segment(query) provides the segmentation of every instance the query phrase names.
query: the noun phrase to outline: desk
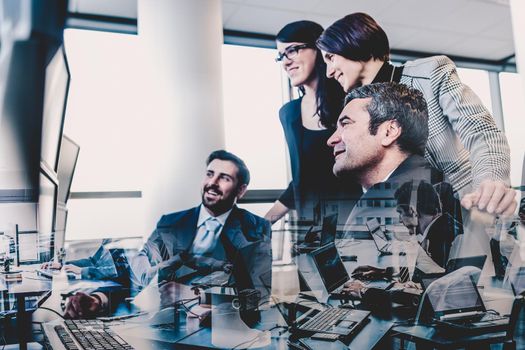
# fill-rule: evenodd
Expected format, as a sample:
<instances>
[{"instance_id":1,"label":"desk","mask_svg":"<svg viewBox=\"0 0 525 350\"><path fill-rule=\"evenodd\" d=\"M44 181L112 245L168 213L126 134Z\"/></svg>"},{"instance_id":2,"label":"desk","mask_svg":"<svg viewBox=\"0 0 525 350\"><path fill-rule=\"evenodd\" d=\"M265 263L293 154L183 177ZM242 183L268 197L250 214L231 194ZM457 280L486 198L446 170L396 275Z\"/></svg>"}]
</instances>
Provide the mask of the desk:
<instances>
[{"instance_id":1,"label":"desk","mask_svg":"<svg viewBox=\"0 0 525 350\"><path fill-rule=\"evenodd\" d=\"M395 312L386 316L371 315L369 323L365 325L363 329L350 340L349 347L353 349L370 349L377 347L390 337L396 337L406 340L415 341L421 344L432 344L439 347L448 348L460 347L469 344L487 344L487 342L503 342L506 333L496 333L472 337L463 337L453 338L447 337L434 328L421 326L414 327L400 326L391 329L395 322L406 319L411 316ZM134 329L126 326L136 341L126 336L126 340L139 349L164 349L213 348L212 337L213 330L209 328L200 328L197 319L186 318L183 312L179 327L172 330L170 341L146 340L145 325L139 325ZM350 272L358 265L365 265L386 266L392 264L394 256L379 256L374 244L370 239L360 241L340 241L338 244L341 254L354 254L358 256L358 262L345 262L346 269ZM261 322L255 327L260 330L271 330L275 325L284 323L282 316L275 307L266 308L261 313ZM265 349L288 349L286 342L290 334L286 332L279 335L281 329L277 328L272 331L271 343ZM302 255L296 258L301 267L310 268L311 274L310 278L312 282L316 278L312 264L307 255ZM491 285L497 282L490 280L485 285ZM156 332L150 329L149 337ZM334 305L340 301L328 301Z\"/></svg>"},{"instance_id":2,"label":"desk","mask_svg":"<svg viewBox=\"0 0 525 350\"><path fill-rule=\"evenodd\" d=\"M23 280L20 282L15 282L5 283L4 281L0 282L0 290L3 294L3 298L8 299L10 295L14 295L17 305L17 314L16 312L19 348L24 350L27 349L27 336L31 331L31 323L29 318L29 314L26 309L26 297L43 295L51 290L52 282L48 280L43 280L37 277L36 274L25 269L23 272Z\"/></svg>"},{"instance_id":3,"label":"desk","mask_svg":"<svg viewBox=\"0 0 525 350\"><path fill-rule=\"evenodd\" d=\"M118 283L106 281L67 280L65 274L59 278L55 277L52 280L38 275L35 270L40 265L27 265L20 267L24 279L20 282L15 282L5 283L4 281L0 282L0 291L6 300L11 295L15 297L17 304L17 309L16 314L19 349L27 349L27 345L28 337L31 333L31 325L30 312L35 310L26 310L26 298L33 296L41 296L51 291L59 293L62 291L67 291L73 288L83 288L88 285L91 289L96 289L101 287L114 288L121 287Z\"/></svg>"}]
</instances>

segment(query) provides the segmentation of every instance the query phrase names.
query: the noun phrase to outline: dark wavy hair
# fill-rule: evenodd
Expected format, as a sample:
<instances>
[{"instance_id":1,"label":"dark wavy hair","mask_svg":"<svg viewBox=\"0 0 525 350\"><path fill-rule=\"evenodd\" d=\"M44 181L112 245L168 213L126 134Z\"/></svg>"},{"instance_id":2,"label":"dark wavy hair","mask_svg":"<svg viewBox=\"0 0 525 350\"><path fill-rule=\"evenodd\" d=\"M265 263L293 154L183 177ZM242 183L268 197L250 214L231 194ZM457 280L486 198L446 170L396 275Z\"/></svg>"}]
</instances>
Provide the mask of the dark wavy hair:
<instances>
[{"instance_id":1,"label":"dark wavy hair","mask_svg":"<svg viewBox=\"0 0 525 350\"><path fill-rule=\"evenodd\" d=\"M238 169L237 178L239 182L239 186L242 185L248 185L250 181L250 172L244 161L240 158L234 154L223 150L216 150L211 153L208 157L206 161L206 166L208 166L213 160L217 159L225 161L229 161L235 164Z\"/></svg>"},{"instance_id":2,"label":"dark wavy hair","mask_svg":"<svg viewBox=\"0 0 525 350\"><path fill-rule=\"evenodd\" d=\"M389 43L386 33L372 17L364 13L353 13L335 22L324 31L317 41L317 47L322 50L333 54L337 54L353 61L367 61L372 58L384 61L388 61L390 52Z\"/></svg>"},{"instance_id":3,"label":"dark wavy hair","mask_svg":"<svg viewBox=\"0 0 525 350\"><path fill-rule=\"evenodd\" d=\"M380 125L386 121L391 120L396 120L402 130L401 136L396 140L400 150L408 154L417 154L423 156L425 152L426 143L428 138L428 117L427 104L423 95L420 91L402 84L391 82L386 82L382 83L375 83L359 87L351 91L345 98L345 107L352 99L361 99L372 98L366 109L370 116L369 129L370 135L375 135Z\"/></svg>"},{"instance_id":4,"label":"dark wavy hair","mask_svg":"<svg viewBox=\"0 0 525 350\"><path fill-rule=\"evenodd\" d=\"M344 91L338 82L333 79L326 78L326 65L322 57L320 50L316 48L316 42L323 31L323 27L317 23L304 20L290 23L283 27L278 33L275 40L283 43L296 42L305 43L317 50L315 65L315 76L317 80L316 100L317 104L317 113L319 114L321 124L326 127L334 127L337 119L343 107ZM304 88L299 86L299 90L304 94Z\"/></svg>"},{"instance_id":5,"label":"dark wavy hair","mask_svg":"<svg viewBox=\"0 0 525 350\"><path fill-rule=\"evenodd\" d=\"M413 194L417 196L414 201L416 205L416 210L419 214L436 215L442 212L442 205L438 194L432 184L422 180L418 184L414 179L401 185L395 192L394 197L397 201L397 205L402 205L407 206L411 204Z\"/></svg>"}]
</instances>

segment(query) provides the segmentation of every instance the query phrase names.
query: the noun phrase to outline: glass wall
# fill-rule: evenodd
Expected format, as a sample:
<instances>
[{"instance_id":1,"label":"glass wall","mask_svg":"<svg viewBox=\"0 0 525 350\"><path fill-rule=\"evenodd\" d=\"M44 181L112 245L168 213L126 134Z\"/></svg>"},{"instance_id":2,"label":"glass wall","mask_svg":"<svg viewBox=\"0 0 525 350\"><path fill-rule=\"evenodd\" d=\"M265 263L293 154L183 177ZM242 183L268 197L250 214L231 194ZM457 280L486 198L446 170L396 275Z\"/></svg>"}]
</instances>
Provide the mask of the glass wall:
<instances>
[{"instance_id":1,"label":"glass wall","mask_svg":"<svg viewBox=\"0 0 525 350\"><path fill-rule=\"evenodd\" d=\"M69 29L64 35L72 77L64 132L80 145L81 149L71 192L88 192L143 191L142 180L148 176L148 171L140 166L143 160L142 145L148 142L148 108L141 102L140 73L141 55L137 36ZM251 189L285 189L290 178L286 146L278 116L279 109L289 98L289 84L279 64L274 63L276 50L232 45L223 45L223 92L226 148L244 158L252 172ZM142 198L89 198L91 199L70 199L67 232L67 240L105 237L144 236L153 228L144 226L146 212ZM505 126L512 152L512 185L521 184L524 142L520 131L525 129L523 118L525 114L524 95L519 76L511 73L501 73L500 78ZM487 107L492 110L488 71L458 68L459 77L475 91ZM243 205L259 215L264 215L271 203Z\"/></svg>"}]
</instances>

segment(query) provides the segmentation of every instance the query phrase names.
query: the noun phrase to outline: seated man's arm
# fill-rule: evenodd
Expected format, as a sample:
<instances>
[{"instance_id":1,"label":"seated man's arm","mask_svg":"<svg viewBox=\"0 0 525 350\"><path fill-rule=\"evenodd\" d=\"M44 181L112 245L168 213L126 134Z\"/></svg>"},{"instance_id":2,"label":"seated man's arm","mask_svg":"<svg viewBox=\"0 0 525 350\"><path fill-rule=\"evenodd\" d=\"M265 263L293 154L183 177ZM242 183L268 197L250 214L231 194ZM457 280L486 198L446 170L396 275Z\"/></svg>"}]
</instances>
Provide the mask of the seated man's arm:
<instances>
[{"instance_id":1,"label":"seated man's arm","mask_svg":"<svg viewBox=\"0 0 525 350\"><path fill-rule=\"evenodd\" d=\"M160 270L165 270L166 274L169 274L169 270L173 269L174 271L184 264L183 263L180 254L177 254L168 260L163 261L158 242L162 240L157 229L156 229L136 256L130 259L130 263L131 273L134 285L142 288L148 285L155 276Z\"/></svg>"}]
</instances>

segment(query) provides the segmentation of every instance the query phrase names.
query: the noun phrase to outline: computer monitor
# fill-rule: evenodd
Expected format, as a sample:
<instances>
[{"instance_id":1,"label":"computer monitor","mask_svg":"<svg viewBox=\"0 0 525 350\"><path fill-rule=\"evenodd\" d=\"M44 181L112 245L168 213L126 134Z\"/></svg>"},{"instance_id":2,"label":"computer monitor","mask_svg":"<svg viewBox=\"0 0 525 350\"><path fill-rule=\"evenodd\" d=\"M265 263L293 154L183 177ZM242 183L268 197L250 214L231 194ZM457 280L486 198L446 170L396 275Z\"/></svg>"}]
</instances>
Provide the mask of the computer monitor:
<instances>
[{"instance_id":1,"label":"computer monitor","mask_svg":"<svg viewBox=\"0 0 525 350\"><path fill-rule=\"evenodd\" d=\"M57 174L59 183L58 194L58 203L66 204L69 198L70 190L75 169L76 166L80 148L75 142L65 135L63 135L60 150Z\"/></svg>"},{"instance_id":2,"label":"computer monitor","mask_svg":"<svg viewBox=\"0 0 525 350\"><path fill-rule=\"evenodd\" d=\"M54 241L54 251L57 252L64 247L68 211L63 203L58 202L56 212L55 218Z\"/></svg>"},{"instance_id":3,"label":"computer monitor","mask_svg":"<svg viewBox=\"0 0 525 350\"><path fill-rule=\"evenodd\" d=\"M41 160L53 171L57 171L58 165L58 157L63 129L63 125L66 107L70 78L70 73L63 45L58 48L49 61L46 67L45 74L44 102L43 106L42 121Z\"/></svg>"},{"instance_id":4,"label":"computer monitor","mask_svg":"<svg viewBox=\"0 0 525 350\"><path fill-rule=\"evenodd\" d=\"M48 261L54 256L54 241L55 221L57 205L58 179L53 172L46 168L45 164L41 162L41 167L39 177L39 192L37 208L37 227L39 238L39 251L40 261Z\"/></svg>"}]
</instances>

